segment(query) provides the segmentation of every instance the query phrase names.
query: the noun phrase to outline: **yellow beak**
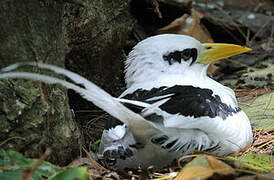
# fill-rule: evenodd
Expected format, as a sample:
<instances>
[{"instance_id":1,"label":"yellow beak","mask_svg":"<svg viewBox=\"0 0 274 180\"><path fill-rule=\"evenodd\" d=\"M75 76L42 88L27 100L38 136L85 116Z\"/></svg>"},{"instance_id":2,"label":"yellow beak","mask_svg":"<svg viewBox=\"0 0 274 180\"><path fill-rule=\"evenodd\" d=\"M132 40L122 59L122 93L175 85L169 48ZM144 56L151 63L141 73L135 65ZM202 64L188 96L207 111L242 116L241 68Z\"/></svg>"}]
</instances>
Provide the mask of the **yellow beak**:
<instances>
[{"instance_id":1,"label":"yellow beak","mask_svg":"<svg viewBox=\"0 0 274 180\"><path fill-rule=\"evenodd\" d=\"M243 53L252 50L249 48L237 45L231 44L212 43L205 43L203 44L207 49L203 51L199 58L196 62L202 63L205 64L209 64L216 61L226 58Z\"/></svg>"}]
</instances>

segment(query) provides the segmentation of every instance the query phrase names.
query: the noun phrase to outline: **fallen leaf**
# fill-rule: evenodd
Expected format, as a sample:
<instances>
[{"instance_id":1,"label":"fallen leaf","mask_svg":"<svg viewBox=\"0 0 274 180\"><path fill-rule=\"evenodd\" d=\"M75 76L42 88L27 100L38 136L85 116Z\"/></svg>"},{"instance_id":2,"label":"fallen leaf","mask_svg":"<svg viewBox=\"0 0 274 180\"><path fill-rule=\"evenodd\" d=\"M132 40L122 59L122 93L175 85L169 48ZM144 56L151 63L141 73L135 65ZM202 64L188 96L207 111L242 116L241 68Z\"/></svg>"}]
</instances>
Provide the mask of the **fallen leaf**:
<instances>
[{"instance_id":1,"label":"fallen leaf","mask_svg":"<svg viewBox=\"0 0 274 180\"><path fill-rule=\"evenodd\" d=\"M228 165L220 160L216 159L214 156L206 155L199 155L191 161L180 171L175 179L178 180L185 179L190 180L194 179L192 180L198 179L203 180L213 176L213 175L217 173L222 176L232 175L234 171L233 168Z\"/></svg>"},{"instance_id":2,"label":"fallen leaf","mask_svg":"<svg viewBox=\"0 0 274 180\"><path fill-rule=\"evenodd\" d=\"M235 162L235 166L241 169L244 168L248 168L256 171L271 172L273 173L274 171L274 167L272 167L271 162L273 158L271 155L267 154L248 154L243 156L237 157L231 157L231 159L236 160Z\"/></svg>"},{"instance_id":3,"label":"fallen leaf","mask_svg":"<svg viewBox=\"0 0 274 180\"><path fill-rule=\"evenodd\" d=\"M215 172L226 175L232 174L234 171L230 166L220 160L219 160L212 156L206 156L208 162L212 170L214 170L214 172Z\"/></svg>"},{"instance_id":4,"label":"fallen leaf","mask_svg":"<svg viewBox=\"0 0 274 180\"><path fill-rule=\"evenodd\" d=\"M166 26L158 30L157 34L161 34L168 33L177 34L188 35L193 37L203 43L210 43L214 42L210 34L204 25L200 23L200 20L203 16L204 15L193 8L191 10L191 15L185 14L181 17L174 20L173 22ZM219 68L213 64L211 64L208 69L206 73L211 74L214 72Z\"/></svg>"},{"instance_id":5,"label":"fallen leaf","mask_svg":"<svg viewBox=\"0 0 274 180\"><path fill-rule=\"evenodd\" d=\"M210 177L214 174L214 171L212 169L205 167L198 166L194 167L190 167L186 168L178 174L175 180L194 180L198 179L200 180L204 180Z\"/></svg>"},{"instance_id":6,"label":"fallen leaf","mask_svg":"<svg viewBox=\"0 0 274 180\"><path fill-rule=\"evenodd\" d=\"M205 42L209 43L213 42L213 40L211 36L205 27L200 23L200 19L203 15L197 11L193 8L191 10L191 15L185 14L181 17L174 20L173 22L166 26L160 29L159 29L157 33L160 34L168 33L179 34L188 35L193 37L200 41L200 42L205 43Z\"/></svg>"},{"instance_id":7,"label":"fallen leaf","mask_svg":"<svg viewBox=\"0 0 274 180\"><path fill-rule=\"evenodd\" d=\"M252 102L247 102L244 104L240 104L240 108L246 113L254 129L263 129L265 128L270 129L274 129L274 125L273 127L274 121L274 111L273 113L274 105L274 92L271 93L271 92L258 97L257 98L253 100L251 99L250 101Z\"/></svg>"},{"instance_id":8,"label":"fallen leaf","mask_svg":"<svg viewBox=\"0 0 274 180\"><path fill-rule=\"evenodd\" d=\"M51 179L54 180L77 180L75 179L80 180L86 180L90 179L88 177L87 168L85 167L74 167L76 168L71 168L64 171L58 174Z\"/></svg>"}]
</instances>

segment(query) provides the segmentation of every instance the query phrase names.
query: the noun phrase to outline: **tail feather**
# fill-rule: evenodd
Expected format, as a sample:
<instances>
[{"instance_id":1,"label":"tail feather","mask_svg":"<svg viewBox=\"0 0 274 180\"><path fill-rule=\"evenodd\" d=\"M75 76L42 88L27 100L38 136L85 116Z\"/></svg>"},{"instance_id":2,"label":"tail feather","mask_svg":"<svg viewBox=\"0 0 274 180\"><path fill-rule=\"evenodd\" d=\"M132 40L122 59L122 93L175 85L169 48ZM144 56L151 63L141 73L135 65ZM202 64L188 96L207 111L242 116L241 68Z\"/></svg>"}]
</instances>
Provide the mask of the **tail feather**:
<instances>
[{"instance_id":1,"label":"tail feather","mask_svg":"<svg viewBox=\"0 0 274 180\"><path fill-rule=\"evenodd\" d=\"M70 79L74 82L82 85L88 90L88 89L92 90L94 88L94 84L90 82L90 81L76 73L70 71L53 65L40 63L28 62L22 62L24 63L19 63L13 64L9 66L2 69L0 70L3 72L11 71L16 69L21 66L33 66L38 67L42 69L46 69L65 76Z\"/></svg>"},{"instance_id":2,"label":"tail feather","mask_svg":"<svg viewBox=\"0 0 274 180\"><path fill-rule=\"evenodd\" d=\"M102 89L93 83L84 78L77 74L72 72L52 65L37 63L17 63L2 69L1 72L5 72L0 74L0 79L15 78L20 78L33 80L37 81L41 81L50 84L60 84L65 87L73 90L78 93L84 98L89 101L94 103L94 104L108 113L112 116L120 120L125 123L130 127L134 124L138 124L142 127L146 126L146 127L150 128L154 126L138 114L132 111L119 102L119 99L113 97ZM42 69L46 69L51 70L59 74L64 75L69 78L73 81L82 84L85 88L79 86L70 82L64 80L49 76L35 73L23 72L8 72L16 69L20 66L24 66L25 65L36 65Z\"/></svg>"}]
</instances>

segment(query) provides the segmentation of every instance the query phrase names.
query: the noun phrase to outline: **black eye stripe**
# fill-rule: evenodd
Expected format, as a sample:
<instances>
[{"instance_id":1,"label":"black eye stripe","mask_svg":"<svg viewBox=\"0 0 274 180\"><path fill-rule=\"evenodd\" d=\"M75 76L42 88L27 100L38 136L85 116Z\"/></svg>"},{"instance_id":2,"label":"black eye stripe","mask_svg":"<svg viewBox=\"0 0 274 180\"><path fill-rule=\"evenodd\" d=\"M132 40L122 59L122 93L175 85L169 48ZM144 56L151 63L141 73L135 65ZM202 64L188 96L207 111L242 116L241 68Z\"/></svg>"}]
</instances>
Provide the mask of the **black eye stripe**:
<instances>
[{"instance_id":1,"label":"black eye stripe","mask_svg":"<svg viewBox=\"0 0 274 180\"><path fill-rule=\"evenodd\" d=\"M198 56L198 52L196 48L192 48L191 51L192 57L192 61L190 65L191 65L196 61Z\"/></svg>"},{"instance_id":2,"label":"black eye stripe","mask_svg":"<svg viewBox=\"0 0 274 180\"><path fill-rule=\"evenodd\" d=\"M171 65L175 62L181 63L182 60L186 61L190 59L191 57L192 59L191 65L192 64L196 61L198 54L197 49L195 48L191 48L193 49L186 49L182 51L178 51L170 52L164 55L163 54L163 59L169 63Z\"/></svg>"}]
</instances>

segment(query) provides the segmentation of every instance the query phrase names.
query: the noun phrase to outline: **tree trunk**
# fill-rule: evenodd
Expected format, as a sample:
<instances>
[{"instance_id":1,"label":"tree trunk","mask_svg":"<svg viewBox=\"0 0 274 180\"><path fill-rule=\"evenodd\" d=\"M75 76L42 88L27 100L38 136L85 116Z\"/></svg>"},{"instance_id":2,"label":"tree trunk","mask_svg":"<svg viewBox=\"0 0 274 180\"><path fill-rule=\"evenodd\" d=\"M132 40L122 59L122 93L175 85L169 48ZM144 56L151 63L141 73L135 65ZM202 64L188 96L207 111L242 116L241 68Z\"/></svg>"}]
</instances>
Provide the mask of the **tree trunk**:
<instances>
[{"instance_id":1,"label":"tree trunk","mask_svg":"<svg viewBox=\"0 0 274 180\"><path fill-rule=\"evenodd\" d=\"M23 80L6 80L0 82L0 142L5 149L11 149L22 152L29 157L38 157L42 154L46 147L51 147L53 151L48 160L65 164L71 160L71 155L76 154L79 149L80 132L72 118L65 89L55 85L51 86L38 82ZM0 15L1 27L0 40L1 44L0 49L0 68L16 62L31 61L35 61L64 66L65 56L69 50L67 45L68 39L66 35L65 24L63 18L64 4L62 1L46 0L41 1L37 0L20 1L14 0L3 0L0 4Z\"/></svg>"},{"instance_id":2,"label":"tree trunk","mask_svg":"<svg viewBox=\"0 0 274 180\"><path fill-rule=\"evenodd\" d=\"M129 0L123 0L111 1L107 0L89 1L73 0L30 0L26 1L2 0L0 4L0 26L1 30L0 37L0 69L15 62L36 61L64 67L66 58L66 67L84 76L115 95L119 95L123 86L123 61L125 57L123 49L134 24L133 18L129 15ZM67 91L58 85L48 85L38 82L26 80L6 80L0 82L0 146L6 149L12 149L20 152L29 157L39 157L44 151L46 147L52 147L52 153L48 160L64 165L77 156L80 148L80 132L71 115L70 108L68 104ZM77 110L94 108L73 95L70 100L72 109ZM95 124L89 132L90 139L97 139L102 135ZM40 71L34 67L32 71Z\"/></svg>"},{"instance_id":3,"label":"tree trunk","mask_svg":"<svg viewBox=\"0 0 274 180\"><path fill-rule=\"evenodd\" d=\"M70 45L71 49L66 58L66 68L78 73L96 84L114 96L119 96L125 87L124 82L124 76L123 72L124 68L124 61L126 57L125 53L123 50L135 23L129 12L130 8L130 0L118 0L114 1L106 0L100 0L96 1L86 1L86 5L85 8L69 5L66 9L66 15L68 18L68 32L70 39ZM81 124L86 143L93 142L100 139L106 116L101 116L103 111L99 110L95 111L96 107L82 99L76 94L70 91L69 90L70 104L75 113L77 121ZM84 109L86 113L82 113Z\"/></svg>"}]
</instances>

